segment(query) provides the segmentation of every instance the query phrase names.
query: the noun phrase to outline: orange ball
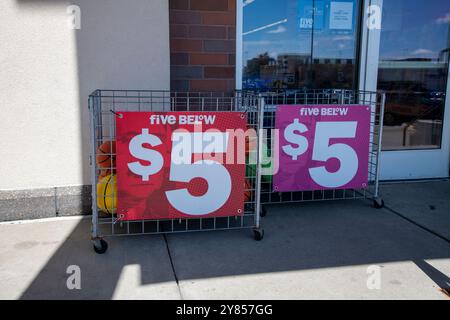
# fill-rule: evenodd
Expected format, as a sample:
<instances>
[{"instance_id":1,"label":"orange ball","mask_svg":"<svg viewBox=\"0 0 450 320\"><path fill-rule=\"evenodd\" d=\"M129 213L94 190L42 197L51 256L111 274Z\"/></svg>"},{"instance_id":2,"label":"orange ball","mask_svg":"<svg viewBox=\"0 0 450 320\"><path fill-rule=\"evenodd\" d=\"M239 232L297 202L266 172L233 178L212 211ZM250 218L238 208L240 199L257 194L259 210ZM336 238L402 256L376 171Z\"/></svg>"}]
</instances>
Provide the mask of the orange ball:
<instances>
[{"instance_id":1,"label":"orange ball","mask_svg":"<svg viewBox=\"0 0 450 320\"><path fill-rule=\"evenodd\" d=\"M115 164L116 156L116 144L114 140L112 141L106 141L100 145L97 149L96 156L96 162L99 168L103 168L101 169L107 168L111 170L111 169L115 168L116 162ZM110 172L107 174L105 172L104 176L105 176L111 173Z\"/></svg>"},{"instance_id":2,"label":"orange ball","mask_svg":"<svg viewBox=\"0 0 450 320\"><path fill-rule=\"evenodd\" d=\"M245 152L246 156L249 156L250 152L255 152L257 149L257 139L253 137L247 137L245 143Z\"/></svg>"},{"instance_id":3,"label":"orange ball","mask_svg":"<svg viewBox=\"0 0 450 320\"><path fill-rule=\"evenodd\" d=\"M244 191L245 197L245 202L250 202L252 198L252 191L253 187L251 183L247 178L245 181L245 187Z\"/></svg>"}]
</instances>

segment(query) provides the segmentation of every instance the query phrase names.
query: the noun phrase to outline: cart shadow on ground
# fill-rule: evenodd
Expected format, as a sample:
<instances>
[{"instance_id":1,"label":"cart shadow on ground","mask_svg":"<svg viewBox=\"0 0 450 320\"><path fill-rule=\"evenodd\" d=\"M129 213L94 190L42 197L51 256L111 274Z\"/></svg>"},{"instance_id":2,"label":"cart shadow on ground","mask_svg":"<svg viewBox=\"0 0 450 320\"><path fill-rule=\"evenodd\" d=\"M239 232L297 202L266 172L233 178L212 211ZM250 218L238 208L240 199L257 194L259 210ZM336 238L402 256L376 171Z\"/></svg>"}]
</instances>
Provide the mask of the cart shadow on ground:
<instances>
[{"instance_id":1,"label":"cart shadow on ground","mask_svg":"<svg viewBox=\"0 0 450 320\"><path fill-rule=\"evenodd\" d=\"M241 230L146 236L136 236L108 238L109 249L105 255L95 254L88 239L91 221L82 220L55 253L22 295L21 299L46 298L75 299L80 298L109 299L117 296L117 290L122 290L125 282L128 286L129 297L133 297L132 282L138 287L156 285L149 296L144 293L139 298L173 298L164 295L158 285L203 279L268 274L284 272L366 265L377 265L405 261L413 262L441 288L449 286L450 282L447 276L425 261L431 259L450 259L450 244L384 209L378 210L371 208L368 200L353 201L281 205L269 207L267 217L262 220L266 238L259 242L253 240L251 230ZM67 276L66 269L70 264L79 266L82 273L82 290L68 290L66 284ZM138 266L139 274L129 274L124 280L123 269L128 266Z\"/></svg>"}]
</instances>

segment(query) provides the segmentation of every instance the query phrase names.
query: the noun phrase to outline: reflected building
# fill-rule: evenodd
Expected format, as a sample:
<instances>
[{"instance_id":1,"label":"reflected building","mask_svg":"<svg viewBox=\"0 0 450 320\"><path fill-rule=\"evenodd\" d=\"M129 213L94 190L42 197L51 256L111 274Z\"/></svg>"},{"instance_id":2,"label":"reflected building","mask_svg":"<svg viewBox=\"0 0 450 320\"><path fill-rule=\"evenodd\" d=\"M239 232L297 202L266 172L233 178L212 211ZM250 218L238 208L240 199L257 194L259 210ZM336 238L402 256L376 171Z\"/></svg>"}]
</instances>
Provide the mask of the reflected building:
<instances>
[{"instance_id":1,"label":"reflected building","mask_svg":"<svg viewBox=\"0 0 450 320\"><path fill-rule=\"evenodd\" d=\"M274 58L269 56L267 52L247 61L243 74L243 89L296 89L317 87L318 88L334 88L351 89L351 86L354 70L355 59L319 58L312 59L310 55L290 53L283 53L278 55Z\"/></svg>"}]
</instances>

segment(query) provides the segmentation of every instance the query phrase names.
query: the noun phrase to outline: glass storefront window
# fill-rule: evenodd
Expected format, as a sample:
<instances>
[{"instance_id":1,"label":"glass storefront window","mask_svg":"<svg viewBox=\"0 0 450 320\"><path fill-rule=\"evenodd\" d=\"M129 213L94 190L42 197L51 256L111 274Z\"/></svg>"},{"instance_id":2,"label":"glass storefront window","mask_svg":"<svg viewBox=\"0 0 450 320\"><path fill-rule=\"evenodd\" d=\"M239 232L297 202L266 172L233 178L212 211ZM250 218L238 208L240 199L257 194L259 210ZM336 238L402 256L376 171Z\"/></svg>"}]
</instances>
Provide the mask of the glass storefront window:
<instances>
[{"instance_id":1,"label":"glass storefront window","mask_svg":"<svg viewBox=\"0 0 450 320\"><path fill-rule=\"evenodd\" d=\"M380 44L380 54L378 72L378 89L386 91L387 99L383 148L388 150L425 149L441 148L443 119L448 75L449 49L450 0L384 0L383 5L382 26Z\"/></svg>"},{"instance_id":2,"label":"glass storefront window","mask_svg":"<svg viewBox=\"0 0 450 320\"><path fill-rule=\"evenodd\" d=\"M243 89L257 89L261 90L278 89L325 88L350 89L356 88L357 76L357 44L359 24L360 0L244 0L243 14Z\"/></svg>"}]
</instances>

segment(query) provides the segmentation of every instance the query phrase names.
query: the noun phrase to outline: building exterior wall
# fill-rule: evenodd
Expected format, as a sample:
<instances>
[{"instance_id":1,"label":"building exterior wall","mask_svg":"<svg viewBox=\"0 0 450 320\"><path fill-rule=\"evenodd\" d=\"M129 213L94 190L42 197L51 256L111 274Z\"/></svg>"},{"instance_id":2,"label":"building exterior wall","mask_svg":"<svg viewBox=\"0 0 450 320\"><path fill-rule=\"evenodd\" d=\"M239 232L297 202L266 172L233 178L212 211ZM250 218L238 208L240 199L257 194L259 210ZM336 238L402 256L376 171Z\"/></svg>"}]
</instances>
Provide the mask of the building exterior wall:
<instances>
[{"instance_id":1,"label":"building exterior wall","mask_svg":"<svg viewBox=\"0 0 450 320\"><path fill-rule=\"evenodd\" d=\"M81 209L89 207L89 188L84 186L90 185L88 96L94 89L170 89L169 20L168 0L95 0L48 1L12 0L0 2L0 106L2 113L0 120L0 220L36 217L63 211L63 207L72 206L66 213L81 213ZM76 30L67 27L72 15L66 8L71 5L78 5L81 10L81 29Z\"/></svg>"},{"instance_id":2,"label":"building exterior wall","mask_svg":"<svg viewBox=\"0 0 450 320\"><path fill-rule=\"evenodd\" d=\"M235 40L236 30L236 0L216 0L212 1L196 0L169 0L170 16L170 42L171 64L171 89L177 91L214 91L227 92L235 89L235 56L236 44Z\"/></svg>"},{"instance_id":3,"label":"building exterior wall","mask_svg":"<svg viewBox=\"0 0 450 320\"><path fill-rule=\"evenodd\" d=\"M236 70L236 46L241 55L242 40L236 43L236 28L242 27L242 9L236 8L236 0L31 0L0 1L0 109L0 221L86 213L90 213L90 139L87 97L94 89L152 89L156 90L230 92L236 88L236 71L239 85L242 70ZM368 32L363 25L363 36L356 41L361 41L362 52L361 77L365 90L377 90L379 32L375 30ZM301 56L288 54L268 64L262 70L262 79L277 77L276 66L283 65L282 73L294 74L295 65L303 62ZM351 60L327 60L317 59L316 63L329 78L336 78L328 64L351 65ZM446 173L448 166L448 111L443 125L444 131L443 149L426 151L436 153L439 161L441 151L447 152L443 168ZM382 169L399 169L392 163L409 163L410 154L404 154L407 161L401 162L390 153L386 153ZM68 28L74 14L68 8L75 5L81 9L80 29ZM415 144L438 144L436 135L428 134L432 141L414 141ZM427 123L419 123L418 130L429 130ZM417 172L417 161L407 169L412 172ZM441 126L437 126L432 132L441 132ZM390 131L385 128L385 135L389 137Z\"/></svg>"}]
</instances>

